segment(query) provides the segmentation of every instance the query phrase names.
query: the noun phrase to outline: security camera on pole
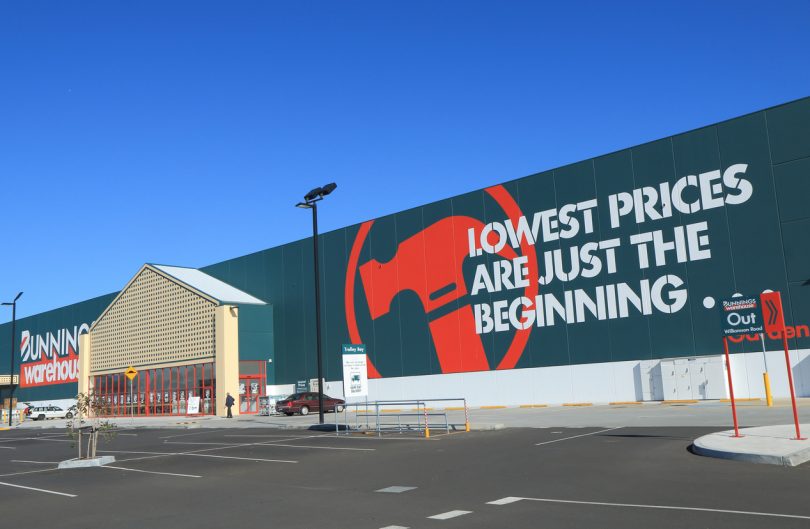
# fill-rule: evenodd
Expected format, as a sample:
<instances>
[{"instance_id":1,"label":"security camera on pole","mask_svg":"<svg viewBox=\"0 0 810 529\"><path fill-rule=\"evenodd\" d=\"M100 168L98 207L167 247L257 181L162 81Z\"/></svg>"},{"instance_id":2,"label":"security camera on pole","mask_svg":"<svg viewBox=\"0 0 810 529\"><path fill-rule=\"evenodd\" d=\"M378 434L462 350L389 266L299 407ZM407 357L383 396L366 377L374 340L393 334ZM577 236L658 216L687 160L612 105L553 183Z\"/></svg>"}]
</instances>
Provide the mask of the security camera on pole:
<instances>
[{"instance_id":1,"label":"security camera on pole","mask_svg":"<svg viewBox=\"0 0 810 529\"><path fill-rule=\"evenodd\" d=\"M314 266L314 278L316 329L317 370L318 384L318 391L319 423L324 424L323 383L323 375L321 341L320 300L318 244L317 209L317 203L336 189L337 185L333 182L317 188L312 190L304 196L304 202L299 202L296 207L312 210L313 218L313 244Z\"/></svg>"}]
</instances>

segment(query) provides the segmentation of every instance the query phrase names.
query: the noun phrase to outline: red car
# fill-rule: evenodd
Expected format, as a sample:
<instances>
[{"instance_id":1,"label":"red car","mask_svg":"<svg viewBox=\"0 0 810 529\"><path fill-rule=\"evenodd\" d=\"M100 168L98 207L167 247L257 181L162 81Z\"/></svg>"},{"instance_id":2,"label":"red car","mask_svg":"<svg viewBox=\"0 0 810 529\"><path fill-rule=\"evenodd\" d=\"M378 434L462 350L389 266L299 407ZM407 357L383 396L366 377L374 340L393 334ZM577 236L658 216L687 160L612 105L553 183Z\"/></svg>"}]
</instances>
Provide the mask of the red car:
<instances>
[{"instance_id":1,"label":"red car","mask_svg":"<svg viewBox=\"0 0 810 529\"><path fill-rule=\"evenodd\" d=\"M303 415L307 415L311 412L317 412L319 408L319 394L315 392L309 392L305 393L297 393L277 402L276 407L277 412L290 416L297 412ZM324 412L342 412L345 404L345 400L332 398L323 394L324 408Z\"/></svg>"}]
</instances>

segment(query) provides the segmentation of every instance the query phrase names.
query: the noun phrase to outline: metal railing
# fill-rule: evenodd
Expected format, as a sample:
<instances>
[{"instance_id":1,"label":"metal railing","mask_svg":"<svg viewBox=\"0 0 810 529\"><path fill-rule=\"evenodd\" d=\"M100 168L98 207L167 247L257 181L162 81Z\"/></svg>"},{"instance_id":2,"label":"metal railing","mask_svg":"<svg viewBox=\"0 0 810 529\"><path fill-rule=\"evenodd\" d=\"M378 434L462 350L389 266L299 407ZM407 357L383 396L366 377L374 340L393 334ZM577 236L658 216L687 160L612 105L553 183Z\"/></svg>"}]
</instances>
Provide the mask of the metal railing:
<instances>
[{"instance_id":1,"label":"metal railing","mask_svg":"<svg viewBox=\"0 0 810 529\"><path fill-rule=\"evenodd\" d=\"M345 404L342 413L335 412L335 435L357 432L375 432L377 436L392 432L402 433L411 432L419 433L429 438L431 429L442 428L448 435L451 430L460 430L469 431L469 416L466 398L445 398L443 399L386 400L349 403ZM447 411L465 411L463 424L450 422ZM445 403L444 409L435 409L427 405L430 404ZM462 406L450 406L446 403L458 403ZM349 416L350 412L354 416L353 425Z\"/></svg>"}]
</instances>

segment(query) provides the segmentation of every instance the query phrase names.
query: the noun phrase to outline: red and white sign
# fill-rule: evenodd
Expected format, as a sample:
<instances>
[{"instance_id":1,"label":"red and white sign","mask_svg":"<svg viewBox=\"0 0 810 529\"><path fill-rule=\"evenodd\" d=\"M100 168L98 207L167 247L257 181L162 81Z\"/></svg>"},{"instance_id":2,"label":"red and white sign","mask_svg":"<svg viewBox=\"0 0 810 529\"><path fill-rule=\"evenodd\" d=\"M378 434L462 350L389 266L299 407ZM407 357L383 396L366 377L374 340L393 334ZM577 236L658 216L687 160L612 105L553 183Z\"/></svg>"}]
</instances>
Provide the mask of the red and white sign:
<instances>
[{"instance_id":1,"label":"red and white sign","mask_svg":"<svg viewBox=\"0 0 810 529\"><path fill-rule=\"evenodd\" d=\"M760 297L765 329L767 334L776 333L780 335L785 331L785 325L782 301L780 292L763 293Z\"/></svg>"}]
</instances>

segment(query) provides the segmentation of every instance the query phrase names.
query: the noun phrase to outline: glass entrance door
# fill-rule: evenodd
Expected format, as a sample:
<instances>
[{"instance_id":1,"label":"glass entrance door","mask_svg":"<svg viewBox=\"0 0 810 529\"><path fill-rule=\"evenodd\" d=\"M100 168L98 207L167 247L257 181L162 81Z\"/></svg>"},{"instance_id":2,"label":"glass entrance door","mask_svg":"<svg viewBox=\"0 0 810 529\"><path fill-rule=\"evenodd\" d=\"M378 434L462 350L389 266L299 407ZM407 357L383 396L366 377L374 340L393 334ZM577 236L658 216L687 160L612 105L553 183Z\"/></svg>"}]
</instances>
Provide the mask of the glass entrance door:
<instances>
[{"instance_id":1,"label":"glass entrance door","mask_svg":"<svg viewBox=\"0 0 810 529\"><path fill-rule=\"evenodd\" d=\"M259 410L259 396L263 395L261 380L261 376L245 376L240 377L239 392L240 414L256 414Z\"/></svg>"}]
</instances>

